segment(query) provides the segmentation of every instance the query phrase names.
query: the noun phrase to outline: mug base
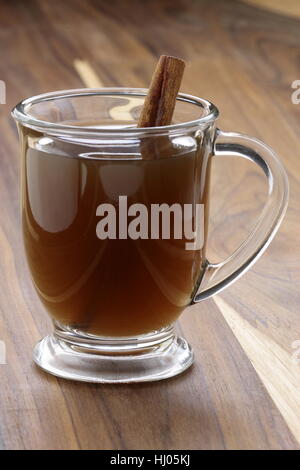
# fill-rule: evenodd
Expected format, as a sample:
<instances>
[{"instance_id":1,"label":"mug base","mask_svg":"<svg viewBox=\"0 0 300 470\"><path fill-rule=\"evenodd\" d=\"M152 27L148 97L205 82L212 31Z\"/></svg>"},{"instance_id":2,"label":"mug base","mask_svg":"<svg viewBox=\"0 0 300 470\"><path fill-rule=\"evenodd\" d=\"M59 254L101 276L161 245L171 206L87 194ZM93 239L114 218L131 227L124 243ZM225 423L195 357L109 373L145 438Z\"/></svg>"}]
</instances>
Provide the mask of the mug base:
<instances>
[{"instance_id":1,"label":"mug base","mask_svg":"<svg viewBox=\"0 0 300 470\"><path fill-rule=\"evenodd\" d=\"M135 338L124 338L114 339L97 337L93 335L79 334L71 330L65 330L56 326L54 333L44 338L35 346L33 356L35 363L45 371L58 377L71 380L98 383L123 383L156 381L172 377L181 373L193 364L193 352L186 340L175 335L172 325L153 333L139 336Z\"/></svg>"}]
</instances>

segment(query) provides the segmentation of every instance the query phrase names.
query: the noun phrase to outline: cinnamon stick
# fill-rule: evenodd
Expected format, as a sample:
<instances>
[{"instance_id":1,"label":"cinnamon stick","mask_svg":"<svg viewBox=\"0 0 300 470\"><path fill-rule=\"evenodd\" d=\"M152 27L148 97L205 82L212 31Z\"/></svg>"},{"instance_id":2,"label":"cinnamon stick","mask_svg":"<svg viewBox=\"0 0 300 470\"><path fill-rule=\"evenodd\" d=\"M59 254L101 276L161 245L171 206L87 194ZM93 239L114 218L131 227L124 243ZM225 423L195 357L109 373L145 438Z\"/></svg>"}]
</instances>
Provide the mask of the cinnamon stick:
<instances>
[{"instance_id":1,"label":"cinnamon stick","mask_svg":"<svg viewBox=\"0 0 300 470\"><path fill-rule=\"evenodd\" d=\"M158 62L151 81L148 93L145 99L143 107L137 125L139 127L144 127L165 126L171 124L177 96L180 86L185 66L185 62L181 59L170 56L162 55Z\"/></svg>"}]
</instances>

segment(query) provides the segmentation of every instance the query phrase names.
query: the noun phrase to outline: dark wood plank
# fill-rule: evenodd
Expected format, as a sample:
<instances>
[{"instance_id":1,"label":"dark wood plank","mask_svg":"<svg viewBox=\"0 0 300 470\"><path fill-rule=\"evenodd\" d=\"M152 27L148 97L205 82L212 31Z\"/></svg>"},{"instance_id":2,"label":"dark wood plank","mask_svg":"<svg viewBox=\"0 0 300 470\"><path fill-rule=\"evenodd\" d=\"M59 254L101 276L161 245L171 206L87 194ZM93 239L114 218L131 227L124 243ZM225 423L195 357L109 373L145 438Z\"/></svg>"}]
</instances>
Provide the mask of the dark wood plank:
<instances>
[{"instance_id":1,"label":"dark wood plank","mask_svg":"<svg viewBox=\"0 0 300 470\"><path fill-rule=\"evenodd\" d=\"M19 155L16 129L9 115L10 108L23 97L52 90L83 86L74 68L74 59L86 59L94 68L104 85L144 86L148 84L157 56L164 53L182 56L188 63L182 90L203 96L219 104L222 114L219 125L226 129L247 132L262 138L272 145L281 156L289 172L292 191L289 210L284 225L268 251L251 272L221 295L249 324L286 351L291 352L291 342L300 338L299 309L299 187L300 161L297 157L300 107L290 103L291 82L299 77L300 22L233 1L183 0L141 2L116 0L100 1L17 0L11 3L0 1L0 78L7 83L7 105L0 105L0 260L0 337L7 345L7 365L0 365L0 448L114 449L163 448L213 449L244 448L286 449L299 448L297 440L288 428L289 423L278 408L213 300L191 308L182 318L179 326L195 349L196 362L193 368L180 377L160 383L129 386L101 386L68 382L51 377L38 370L31 362L31 351L36 341L50 330L50 323L35 294L24 259L19 224ZM233 160L231 168L221 162L214 166L211 236L211 257L219 259L231 252L248 233L263 203L264 191L261 176L245 163Z\"/></svg>"}]
</instances>

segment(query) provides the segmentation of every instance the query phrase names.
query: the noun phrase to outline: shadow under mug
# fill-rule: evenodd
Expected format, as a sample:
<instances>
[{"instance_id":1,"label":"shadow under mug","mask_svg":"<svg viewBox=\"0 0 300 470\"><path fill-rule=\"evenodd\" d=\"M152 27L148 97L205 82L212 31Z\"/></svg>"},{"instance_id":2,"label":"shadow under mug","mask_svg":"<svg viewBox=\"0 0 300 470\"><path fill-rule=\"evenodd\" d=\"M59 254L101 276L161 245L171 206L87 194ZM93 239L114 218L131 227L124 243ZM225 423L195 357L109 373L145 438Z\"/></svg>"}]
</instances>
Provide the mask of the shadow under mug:
<instances>
[{"instance_id":1,"label":"shadow under mug","mask_svg":"<svg viewBox=\"0 0 300 470\"><path fill-rule=\"evenodd\" d=\"M54 332L40 341L34 349L34 360L43 369L59 377L90 382L132 382L157 380L177 375L193 363L193 353L187 341L175 334L173 324L187 306L207 298L229 285L250 267L270 243L285 213L288 197L288 183L285 171L272 150L259 140L241 134L222 132L214 126L219 111L213 104L203 99L179 93L172 125L154 128L137 128L136 123L147 91L143 89L118 88L68 90L44 94L24 100L14 108L13 115L18 125L22 151L22 219L25 250L34 284L41 301L54 321ZM210 168L212 158L233 155L243 157L259 165L266 177L269 191L265 206L256 226L245 242L226 260L217 264L210 263L206 257Z\"/></svg>"}]
</instances>

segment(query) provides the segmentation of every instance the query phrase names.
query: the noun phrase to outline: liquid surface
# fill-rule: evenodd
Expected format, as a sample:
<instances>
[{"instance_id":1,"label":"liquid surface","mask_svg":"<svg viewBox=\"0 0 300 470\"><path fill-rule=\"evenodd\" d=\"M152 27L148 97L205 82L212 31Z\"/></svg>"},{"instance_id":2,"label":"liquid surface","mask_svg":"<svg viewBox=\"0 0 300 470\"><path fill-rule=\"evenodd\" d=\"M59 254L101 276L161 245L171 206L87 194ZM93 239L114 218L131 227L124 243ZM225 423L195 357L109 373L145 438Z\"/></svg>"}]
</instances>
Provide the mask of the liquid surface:
<instances>
[{"instance_id":1,"label":"liquid surface","mask_svg":"<svg viewBox=\"0 0 300 470\"><path fill-rule=\"evenodd\" d=\"M207 163L201 153L201 149L175 153L171 158L153 159L138 159L133 155L122 159L104 155L100 158L75 158L80 149L65 144L56 144L54 153L51 141L33 134L24 137L23 177L23 229L26 253L36 289L44 305L53 318L63 325L88 333L103 336L128 336L145 333L159 329L173 322L190 302L192 294L200 275L204 258L203 250L191 251L185 249L186 239L178 240L125 239L101 240L96 236L96 226L100 219L95 213L99 204L111 202L118 210L118 199L120 195L127 195L128 204L143 203L150 209L150 204L203 203L207 212L207 187L202 183L207 180ZM30 139L35 141L29 145Z\"/></svg>"}]
</instances>

